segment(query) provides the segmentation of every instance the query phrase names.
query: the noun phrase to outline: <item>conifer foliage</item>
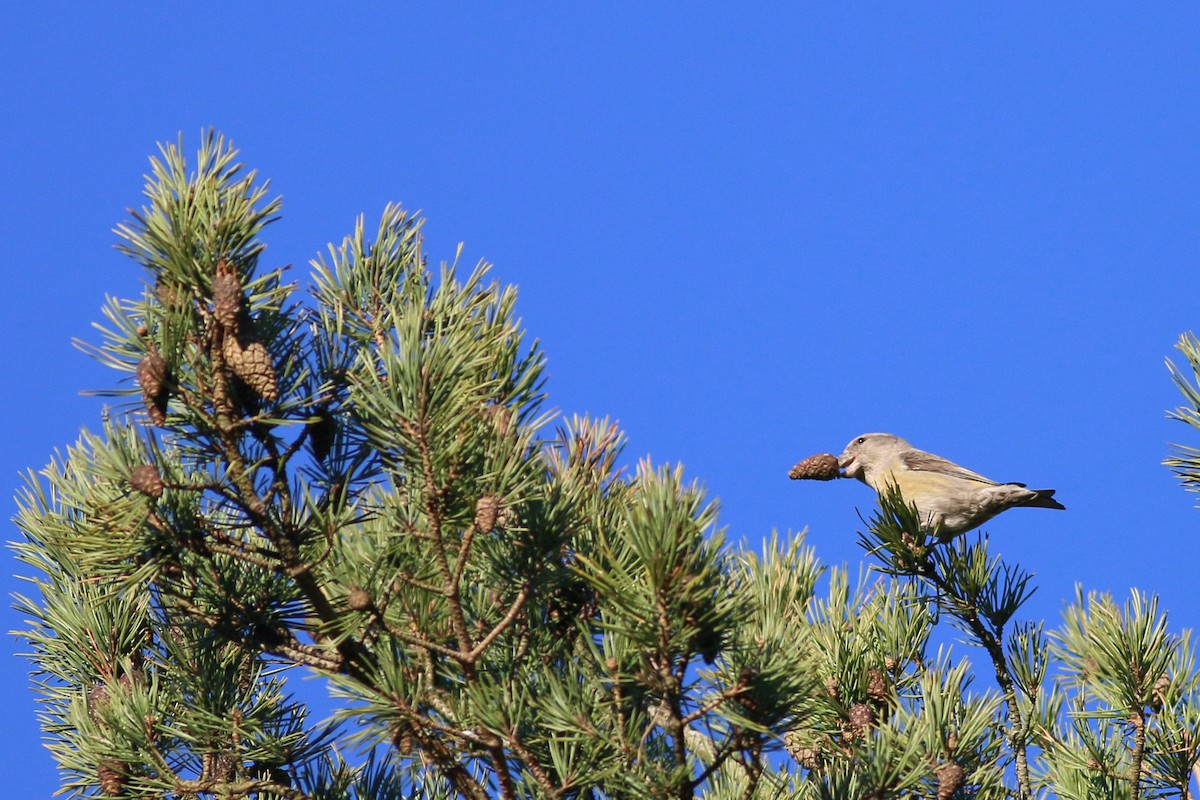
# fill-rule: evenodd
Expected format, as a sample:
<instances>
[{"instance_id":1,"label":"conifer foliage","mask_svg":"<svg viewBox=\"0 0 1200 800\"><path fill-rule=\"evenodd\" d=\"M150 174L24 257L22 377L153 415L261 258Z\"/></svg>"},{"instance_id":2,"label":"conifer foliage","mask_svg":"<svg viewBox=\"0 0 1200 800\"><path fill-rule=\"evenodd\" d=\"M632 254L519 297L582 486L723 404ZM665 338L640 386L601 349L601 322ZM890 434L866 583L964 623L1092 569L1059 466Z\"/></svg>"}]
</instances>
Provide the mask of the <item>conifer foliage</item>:
<instances>
[{"instance_id":1,"label":"conifer foliage","mask_svg":"<svg viewBox=\"0 0 1200 800\"><path fill-rule=\"evenodd\" d=\"M1200 706L1192 641L1170 635L1152 597L1137 594L1122 608L1104 596L1080 596L1059 633L1013 621L1031 590L1028 574L988 555L986 537L942 545L926 538L899 497L886 502L861 536L882 576L851 581L845 569L825 569L799 536L772 536L759 553L725 543L713 501L678 469L643 462L623 470L624 435L608 420L556 417L543 403L543 357L514 317L515 291L490 279L486 265L428 267L418 218L390 205L370 235L361 219L346 239L315 259L307 292L263 264L263 232L281 208L222 136L210 131L190 163L181 144L162 146L147 181L147 204L117 228L121 249L146 271L142 297L108 300L95 357L123 374L102 424L28 480L19 498L17 554L31 572L29 593L18 598L41 701L44 732L69 796L331 800L409 798L908 798L1029 797L1040 788L1068 798L1186 796L1197 758ZM929 643L941 618L954 620L993 667L996 689L975 686L969 662ZM335 714L319 720L291 693L301 675L317 676L334 698Z\"/></svg>"}]
</instances>

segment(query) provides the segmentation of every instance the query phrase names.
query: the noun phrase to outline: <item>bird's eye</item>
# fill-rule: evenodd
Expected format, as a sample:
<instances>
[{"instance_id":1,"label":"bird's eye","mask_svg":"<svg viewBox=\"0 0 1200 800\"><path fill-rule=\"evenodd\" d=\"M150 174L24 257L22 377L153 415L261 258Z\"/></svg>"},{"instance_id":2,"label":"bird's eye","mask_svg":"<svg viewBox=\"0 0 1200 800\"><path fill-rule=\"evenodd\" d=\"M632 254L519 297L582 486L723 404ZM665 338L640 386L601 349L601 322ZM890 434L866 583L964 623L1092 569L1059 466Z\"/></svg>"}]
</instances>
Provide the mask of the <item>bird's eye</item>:
<instances>
[{"instance_id":1,"label":"bird's eye","mask_svg":"<svg viewBox=\"0 0 1200 800\"><path fill-rule=\"evenodd\" d=\"M863 444L865 441L865 437L860 437L856 440L856 444Z\"/></svg>"}]
</instances>

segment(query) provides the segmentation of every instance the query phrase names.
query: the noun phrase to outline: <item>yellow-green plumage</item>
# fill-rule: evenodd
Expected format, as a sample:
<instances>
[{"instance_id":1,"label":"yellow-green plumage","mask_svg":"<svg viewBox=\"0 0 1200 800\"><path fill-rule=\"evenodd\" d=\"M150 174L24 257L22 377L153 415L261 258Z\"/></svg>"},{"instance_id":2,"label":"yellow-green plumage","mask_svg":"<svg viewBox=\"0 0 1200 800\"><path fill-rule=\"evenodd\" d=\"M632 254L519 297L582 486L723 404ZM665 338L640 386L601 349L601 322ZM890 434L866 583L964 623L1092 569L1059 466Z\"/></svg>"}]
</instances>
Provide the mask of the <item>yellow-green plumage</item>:
<instances>
[{"instance_id":1,"label":"yellow-green plumage","mask_svg":"<svg viewBox=\"0 0 1200 800\"><path fill-rule=\"evenodd\" d=\"M946 539L977 527L1007 509L1019 506L1064 509L1054 498L1052 489L1032 490L1019 483L998 483L941 457L914 448L906 441L892 434L872 433L857 437L849 443L838 460L845 475L861 480L882 495L894 486L906 502L914 505L926 526Z\"/></svg>"}]
</instances>

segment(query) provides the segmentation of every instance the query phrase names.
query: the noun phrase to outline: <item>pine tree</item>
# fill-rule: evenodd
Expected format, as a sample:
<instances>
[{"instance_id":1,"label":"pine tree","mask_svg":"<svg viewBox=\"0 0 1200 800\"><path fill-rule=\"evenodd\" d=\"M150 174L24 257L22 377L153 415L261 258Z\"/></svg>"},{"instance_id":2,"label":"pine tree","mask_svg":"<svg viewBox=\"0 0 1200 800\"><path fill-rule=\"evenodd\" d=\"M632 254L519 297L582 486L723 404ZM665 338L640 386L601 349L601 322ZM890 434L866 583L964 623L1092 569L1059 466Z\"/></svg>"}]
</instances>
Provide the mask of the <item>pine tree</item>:
<instances>
[{"instance_id":1,"label":"pine tree","mask_svg":"<svg viewBox=\"0 0 1200 800\"><path fill-rule=\"evenodd\" d=\"M886 498L861 535L875 569L858 577L822 566L801 535L771 537L758 552L725 543L715 503L679 469L643 463L623 469L624 435L607 419L558 419L544 404L542 355L515 318L515 291L490 279L487 266L426 265L419 219L391 205L369 238L361 218L350 236L315 260L307 295L280 269L262 269L263 233L281 207L221 136L208 132L190 166L181 143L162 147L146 184L147 205L117 229L123 251L146 270L142 297L108 300L96 358L127 376L102 424L28 480L19 500L17 555L35 575L18 605L26 616L45 733L69 796L321 800L409 798L1007 798L1049 791L1062 798L1185 796L1197 761L1200 699L1192 640L1170 634L1153 598L1135 593L1125 605L1081 592L1059 632L1015 619L1032 590L1029 574L990 555L985 535L940 544L923 532L901 497ZM978 682L970 661L930 642L943 617L964 630L990 668ZM339 703L333 719L314 720L289 679L316 675ZM1175 465L1189 481L1200 472L1192 455ZM1188 421L1200 419L1200 393L1192 393Z\"/></svg>"}]
</instances>

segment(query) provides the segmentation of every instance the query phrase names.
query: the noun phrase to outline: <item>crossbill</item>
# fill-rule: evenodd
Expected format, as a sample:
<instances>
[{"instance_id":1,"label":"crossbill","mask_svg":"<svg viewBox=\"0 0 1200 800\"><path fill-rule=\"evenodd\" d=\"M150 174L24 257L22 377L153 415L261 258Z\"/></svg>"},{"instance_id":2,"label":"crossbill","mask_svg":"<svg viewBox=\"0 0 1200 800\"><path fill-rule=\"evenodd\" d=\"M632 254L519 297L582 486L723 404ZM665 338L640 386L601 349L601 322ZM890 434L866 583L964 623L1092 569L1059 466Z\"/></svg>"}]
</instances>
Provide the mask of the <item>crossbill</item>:
<instances>
[{"instance_id":1,"label":"crossbill","mask_svg":"<svg viewBox=\"0 0 1200 800\"><path fill-rule=\"evenodd\" d=\"M905 440L888 433L869 433L854 438L838 458L838 465L844 476L861 480L882 496L894 486L905 502L915 506L922 523L931 532L936 530L941 538L949 538L975 528L1002 512L1014 507L1065 509L1054 497L1054 489L1028 489L1024 483L998 483L939 456L914 448Z\"/></svg>"}]
</instances>

